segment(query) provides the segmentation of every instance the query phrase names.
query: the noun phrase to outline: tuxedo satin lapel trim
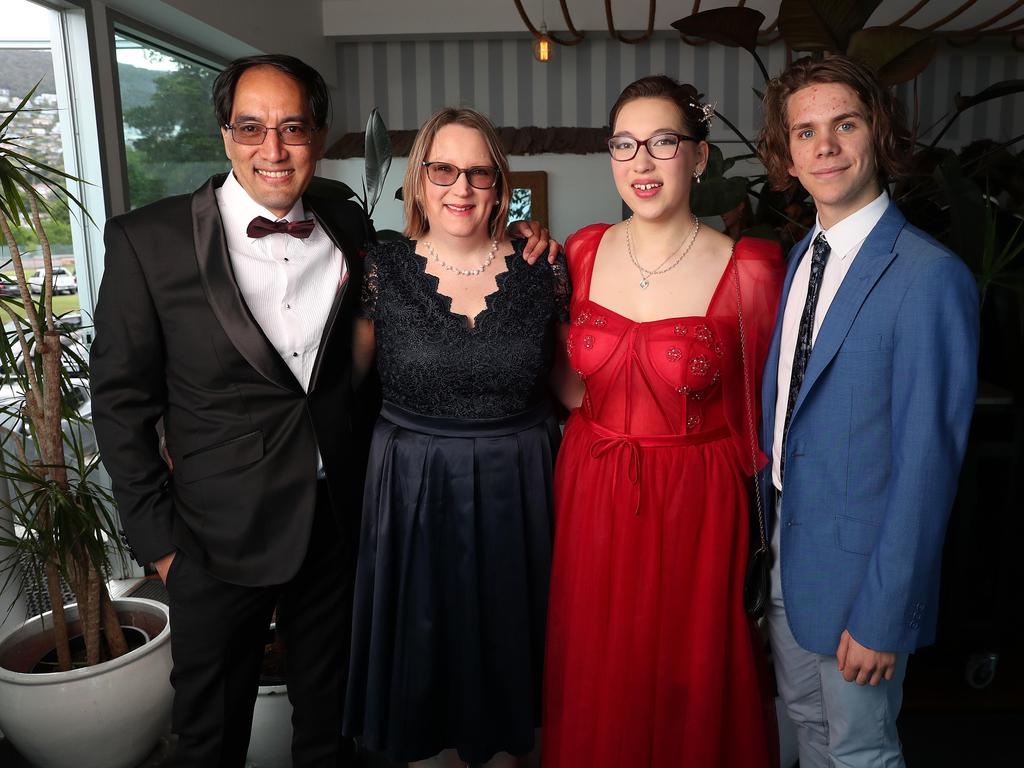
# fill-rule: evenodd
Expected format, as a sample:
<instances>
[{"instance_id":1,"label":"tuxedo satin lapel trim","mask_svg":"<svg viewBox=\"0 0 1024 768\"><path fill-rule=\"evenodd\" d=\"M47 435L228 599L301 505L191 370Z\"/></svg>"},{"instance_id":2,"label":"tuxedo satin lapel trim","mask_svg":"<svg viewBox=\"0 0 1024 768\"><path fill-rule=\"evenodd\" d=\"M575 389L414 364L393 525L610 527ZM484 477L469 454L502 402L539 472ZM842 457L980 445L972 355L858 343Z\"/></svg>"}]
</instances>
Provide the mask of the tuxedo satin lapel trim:
<instances>
[{"instance_id":1,"label":"tuxedo satin lapel trim","mask_svg":"<svg viewBox=\"0 0 1024 768\"><path fill-rule=\"evenodd\" d=\"M774 440L776 406L778 386L778 369L781 345L781 338L785 309L796 270L809 245L812 232L808 232L804 239L795 245L790 252L774 329L767 356L762 388L762 424L764 445L770 449Z\"/></svg>"},{"instance_id":2,"label":"tuxedo satin lapel trim","mask_svg":"<svg viewBox=\"0 0 1024 768\"><path fill-rule=\"evenodd\" d=\"M235 347L254 369L270 382L288 390L303 393L302 387L252 316L238 288L232 269L215 192L227 175L219 175L214 177L192 195L191 204L195 248L200 278L206 298L223 329Z\"/></svg>"},{"instance_id":3,"label":"tuxedo satin lapel trim","mask_svg":"<svg viewBox=\"0 0 1024 768\"><path fill-rule=\"evenodd\" d=\"M343 242L340 233L335 233L325 222L324 218L318 215L316 205L308 200L304 200L304 206L307 212L311 212L332 242L342 253L348 269L344 282L339 286L325 324L307 389L311 393L316 387L322 363L332 340L339 312L350 296L358 296L362 279L361 260L358 255L358 248L350 242ZM357 286L356 290L349 290L353 284Z\"/></svg>"},{"instance_id":4,"label":"tuxedo satin lapel trim","mask_svg":"<svg viewBox=\"0 0 1024 768\"><path fill-rule=\"evenodd\" d=\"M802 403L818 378L835 356L849 332L865 299L896 255L894 250L895 242L906 221L895 205L891 204L861 247L830 306L819 330L812 349L803 383L794 407L792 419L795 420Z\"/></svg>"}]
</instances>

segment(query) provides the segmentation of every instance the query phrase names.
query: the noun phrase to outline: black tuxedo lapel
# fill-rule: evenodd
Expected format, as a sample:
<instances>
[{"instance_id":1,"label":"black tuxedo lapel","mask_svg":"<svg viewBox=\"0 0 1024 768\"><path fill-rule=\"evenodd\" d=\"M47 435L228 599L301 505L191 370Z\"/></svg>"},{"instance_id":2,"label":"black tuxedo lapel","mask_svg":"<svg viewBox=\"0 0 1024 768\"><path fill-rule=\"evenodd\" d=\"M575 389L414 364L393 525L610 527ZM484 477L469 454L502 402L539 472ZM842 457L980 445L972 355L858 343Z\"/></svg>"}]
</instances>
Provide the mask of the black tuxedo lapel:
<instances>
[{"instance_id":1,"label":"black tuxedo lapel","mask_svg":"<svg viewBox=\"0 0 1024 768\"><path fill-rule=\"evenodd\" d=\"M302 387L263 332L251 314L238 288L232 270L215 191L224 181L226 173L213 177L192 195L190 205L193 224L194 242L200 277L207 300L219 322L235 347L251 366L269 381L283 388L302 393Z\"/></svg>"},{"instance_id":2,"label":"black tuxedo lapel","mask_svg":"<svg viewBox=\"0 0 1024 768\"><path fill-rule=\"evenodd\" d=\"M303 200L304 208L313 214L335 246L343 253L348 269L345 282L338 289L324 327L308 388L311 393L315 389L324 357L328 354L335 331L343 332L349 327L347 323L338 324L337 319L343 307L347 310L360 299L362 283L362 261L361 243L362 215L352 222L329 217L329 213L337 212L342 208L351 208L353 213L357 210L354 205L339 200L329 201L308 195ZM345 355L349 347L344 345Z\"/></svg>"}]
</instances>

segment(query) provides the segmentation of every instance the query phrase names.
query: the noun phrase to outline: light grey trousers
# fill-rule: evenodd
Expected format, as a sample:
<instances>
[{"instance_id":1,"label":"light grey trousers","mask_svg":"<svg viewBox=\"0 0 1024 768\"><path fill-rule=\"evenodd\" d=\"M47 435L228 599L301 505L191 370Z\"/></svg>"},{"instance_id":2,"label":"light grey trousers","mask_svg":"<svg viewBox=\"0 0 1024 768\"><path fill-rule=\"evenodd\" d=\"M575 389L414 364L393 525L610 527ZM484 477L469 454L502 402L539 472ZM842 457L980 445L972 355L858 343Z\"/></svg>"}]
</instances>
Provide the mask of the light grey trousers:
<instances>
[{"instance_id":1,"label":"light grey trousers","mask_svg":"<svg viewBox=\"0 0 1024 768\"><path fill-rule=\"evenodd\" d=\"M769 638L779 694L797 731L800 768L905 768L895 722L902 704L902 685L905 674L908 654L898 654L895 673L891 681L882 680L877 686L860 685L846 681L838 670L836 656L813 653L801 648L792 635L786 615L782 592L779 550L779 525L776 525L771 544L775 561L771 572L772 598L768 614Z\"/></svg>"}]
</instances>

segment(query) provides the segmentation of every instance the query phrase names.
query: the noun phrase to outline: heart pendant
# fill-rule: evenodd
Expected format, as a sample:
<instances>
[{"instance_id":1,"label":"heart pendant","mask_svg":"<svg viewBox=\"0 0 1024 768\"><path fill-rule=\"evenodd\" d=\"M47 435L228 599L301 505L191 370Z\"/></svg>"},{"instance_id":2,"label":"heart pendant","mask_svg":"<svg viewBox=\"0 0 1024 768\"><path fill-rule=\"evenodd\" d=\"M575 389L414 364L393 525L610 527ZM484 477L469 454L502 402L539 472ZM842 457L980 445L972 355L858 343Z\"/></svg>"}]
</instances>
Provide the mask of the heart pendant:
<instances>
[{"instance_id":1,"label":"heart pendant","mask_svg":"<svg viewBox=\"0 0 1024 768\"><path fill-rule=\"evenodd\" d=\"M641 289L646 289L649 285L649 281L645 278L640 281L639 285Z\"/></svg>"}]
</instances>

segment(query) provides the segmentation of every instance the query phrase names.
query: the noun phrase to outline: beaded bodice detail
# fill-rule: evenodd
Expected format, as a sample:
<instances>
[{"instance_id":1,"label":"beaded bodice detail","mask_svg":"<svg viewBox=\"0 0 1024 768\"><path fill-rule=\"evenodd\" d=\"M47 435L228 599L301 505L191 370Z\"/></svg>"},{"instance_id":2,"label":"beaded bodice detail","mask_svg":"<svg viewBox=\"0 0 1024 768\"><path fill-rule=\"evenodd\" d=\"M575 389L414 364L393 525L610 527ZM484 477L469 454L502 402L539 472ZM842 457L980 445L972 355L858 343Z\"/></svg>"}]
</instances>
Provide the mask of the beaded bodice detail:
<instances>
[{"instance_id":1,"label":"beaded bodice detail","mask_svg":"<svg viewBox=\"0 0 1024 768\"><path fill-rule=\"evenodd\" d=\"M592 225L575 234L566 244L568 265L574 286L568 350L571 367L584 379L586 390L580 412L589 419L614 432L634 436L732 435L741 456L750 456L750 429L745 407L746 397L738 327L738 295L742 295L751 393L760 392L760 373L772 331L782 274L782 264L776 244L746 237L735 245L733 258L723 271L704 315L672 317L641 323L617 313L590 299L589 293L595 255L608 225ZM753 394L755 424L758 397Z\"/></svg>"},{"instance_id":2,"label":"beaded bodice detail","mask_svg":"<svg viewBox=\"0 0 1024 768\"><path fill-rule=\"evenodd\" d=\"M374 321L378 366L384 399L420 414L469 419L496 418L524 411L547 396L557 322L567 322L571 290L563 260L551 266L543 258L531 267L522 259L523 240L513 241L513 252L503 257L499 253L490 269L505 268L496 278L497 289L486 298L486 306L470 327L465 316L451 313L451 299L437 292L438 279L426 271L427 259L415 253L415 244L407 240L378 243L367 254L362 300L364 316Z\"/></svg>"},{"instance_id":3,"label":"beaded bodice detail","mask_svg":"<svg viewBox=\"0 0 1024 768\"><path fill-rule=\"evenodd\" d=\"M587 390L583 407L588 416L611 428L633 434L684 434L723 424L717 405L721 398L720 380L728 346L716 335L711 322L705 317L673 318L647 323L634 322L587 299L580 304L580 311L574 315L567 348L572 366L584 380Z\"/></svg>"}]
</instances>

